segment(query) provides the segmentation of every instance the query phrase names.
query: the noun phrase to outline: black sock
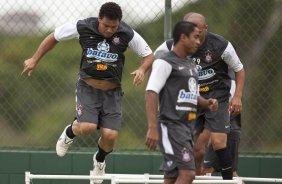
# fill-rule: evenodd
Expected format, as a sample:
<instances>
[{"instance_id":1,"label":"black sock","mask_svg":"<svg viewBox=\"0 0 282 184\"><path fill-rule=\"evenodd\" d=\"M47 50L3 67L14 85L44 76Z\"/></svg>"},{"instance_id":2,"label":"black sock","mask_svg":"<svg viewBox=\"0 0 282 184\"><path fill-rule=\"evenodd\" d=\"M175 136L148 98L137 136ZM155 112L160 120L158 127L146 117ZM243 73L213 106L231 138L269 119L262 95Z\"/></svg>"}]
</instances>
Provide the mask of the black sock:
<instances>
[{"instance_id":1,"label":"black sock","mask_svg":"<svg viewBox=\"0 0 282 184\"><path fill-rule=\"evenodd\" d=\"M233 178L232 163L232 158L229 150L226 147L218 150L215 150L216 154L217 155L219 159L219 163L221 168L221 173L224 180L231 180Z\"/></svg>"},{"instance_id":2,"label":"black sock","mask_svg":"<svg viewBox=\"0 0 282 184\"><path fill-rule=\"evenodd\" d=\"M75 136L72 130L72 125L74 124L71 124L66 130L66 134L69 138L73 139Z\"/></svg>"},{"instance_id":3,"label":"black sock","mask_svg":"<svg viewBox=\"0 0 282 184\"><path fill-rule=\"evenodd\" d=\"M96 160L99 162L104 162L105 158L108 154L112 152L113 151L108 152L104 151L98 144L98 151L96 155Z\"/></svg>"}]
</instances>

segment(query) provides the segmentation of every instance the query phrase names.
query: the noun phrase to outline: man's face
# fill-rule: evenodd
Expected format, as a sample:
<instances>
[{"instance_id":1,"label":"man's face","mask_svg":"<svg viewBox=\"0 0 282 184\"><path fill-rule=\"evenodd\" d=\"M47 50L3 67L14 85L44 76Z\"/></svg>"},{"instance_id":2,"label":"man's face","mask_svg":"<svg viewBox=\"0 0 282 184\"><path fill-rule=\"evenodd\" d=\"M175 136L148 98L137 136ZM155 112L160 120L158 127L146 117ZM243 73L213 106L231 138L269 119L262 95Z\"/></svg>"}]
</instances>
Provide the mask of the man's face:
<instances>
[{"instance_id":1,"label":"man's face","mask_svg":"<svg viewBox=\"0 0 282 184\"><path fill-rule=\"evenodd\" d=\"M195 16L191 16L185 19L185 21L186 21L196 24L199 30L199 35L201 45L205 40L206 34L208 27L208 26L203 19L203 17L202 16L194 15Z\"/></svg>"},{"instance_id":2,"label":"man's face","mask_svg":"<svg viewBox=\"0 0 282 184\"><path fill-rule=\"evenodd\" d=\"M99 21L98 30L105 38L109 38L112 37L113 34L116 33L117 30L119 26L120 22L117 18L117 20L113 20L109 19L106 17L100 18L99 16L98 21Z\"/></svg>"},{"instance_id":3,"label":"man's face","mask_svg":"<svg viewBox=\"0 0 282 184\"><path fill-rule=\"evenodd\" d=\"M200 45L200 38L199 29L196 27L194 31L189 34L191 35L187 36L186 35L185 42L185 46L187 51L189 55L194 54L196 52Z\"/></svg>"},{"instance_id":4,"label":"man's face","mask_svg":"<svg viewBox=\"0 0 282 184\"><path fill-rule=\"evenodd\" d=\"M201 44L204 42L207 30L207 25L206 24L202 25L197 24L197 26L199 30L199 37Z\"/></svg>"}]
</instances>

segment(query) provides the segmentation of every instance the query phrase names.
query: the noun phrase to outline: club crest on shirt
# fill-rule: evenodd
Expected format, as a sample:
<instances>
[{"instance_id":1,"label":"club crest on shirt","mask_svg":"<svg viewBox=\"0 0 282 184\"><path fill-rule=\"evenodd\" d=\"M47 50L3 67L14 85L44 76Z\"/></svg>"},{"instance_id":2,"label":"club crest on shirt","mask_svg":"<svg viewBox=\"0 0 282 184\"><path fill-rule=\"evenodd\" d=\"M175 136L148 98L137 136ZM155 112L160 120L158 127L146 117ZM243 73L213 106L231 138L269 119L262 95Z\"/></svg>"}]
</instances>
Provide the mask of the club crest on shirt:
<instances>
[{"instance_id":1,"label":"club crest on shirt","mask_svg":"<svg viewBox=\"0 0 282 184\"><path fill-rule=\"evenodd\" d=\"M209 50L208 49L205 53L205 62L209 63L212 62L212 52Z\"/></svg>"},{"instance_id":2,"label":"club crest on shirt","mask_svg":"<svg viewBox=\"0 0 282 184\"><path fill-rule=\"evenodd\" d=\"M115 46L116 45L120 44L120 38L118 36L114 36L112 40L112 42Z\"/></svg>"},{"instance_id":3,"label":"club crest on shirt","mask_svg":"<svg viewBox=\"0 0 282 184\"><path fill-rule=\"evenodd\" d=\"M195 93L197 93L197 88L198 90L197 83L197 82L195 78L191 77L190 79L189 77L188 84L188 85L190 92Z\"/></svg>"},{"instance_id":4,"label":"club crest on shirt","mask_svg":"<svg viewBox=\"0 0 282 184\"><path fill-rule=\"evenodd\" d=\"M197 97L198 97L197 93L193 93L189 91L187 93L184 89L180 89L182 90L179 90L178 94L177 103L191 103L196 105L197 103Z\"/></svg>"},{"instance_id":5,"label":"club crest on shirt","mask_svg":"<svg viewBox=\"0 0 282 184\"><path fill-rule=\"evenodd\" d=\"M97 49L100 51L108 52L110 50L110 46L109 45L106 41L105 39L103 42L99 42L97 45Z\"/></svg>"},{"instance_id":6,"label":"club crest on shirt","mask_svg":"<svg viewBox=\"0 0 282 184\"><path fill-rule=\"evenodd\" d=\"M189 162L191 159L190 153L189 150L188 150L185 148L184 147L181 151L182 157L182 161L185 162Z\"/></svg>"}]
</instances>

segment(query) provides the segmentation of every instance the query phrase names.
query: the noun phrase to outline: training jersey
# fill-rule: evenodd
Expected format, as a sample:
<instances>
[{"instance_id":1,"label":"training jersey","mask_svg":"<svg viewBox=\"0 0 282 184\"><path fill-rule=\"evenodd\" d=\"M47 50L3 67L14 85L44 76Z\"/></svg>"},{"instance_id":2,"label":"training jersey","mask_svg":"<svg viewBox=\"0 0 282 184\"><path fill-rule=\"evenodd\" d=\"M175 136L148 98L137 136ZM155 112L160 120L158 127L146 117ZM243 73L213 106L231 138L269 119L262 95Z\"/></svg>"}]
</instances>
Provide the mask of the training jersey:
<instances>
[{"instance_id":1,"label":"training jersey","mask_svg":"<svg viewBox=\"0 0 282 184\"><path fill-rule=\"evenodd\" d=\"M159 94L159 121L171 121L176 122L187 123L192 120L196 118L197 105L198 89L198 75L195 64L190 60L179 58L173 51L169 51L169 52L159 59L155 60L152 67L152 71L145 91L153 91Z\"/></svg>"},{"instance_id":2,"label":"training jersey","mask_svg":"<svg viewBox=\"0 0 282 184\"><path fill-rule=\"evenodd\" d=\"M231 80L234 79L234 72L240 71L243 67L242 63L237 55L235 50L231 43L223 38L222 36L209 32L207 32L206 37L204 42L193 55L189 56L196 65L199 73L199 78L200 94L205 98L216 98L219 102L222 101L228 100L230 93L229 93L231 86ZM169 50L173 47L173 41L172 39L163 43L155 52L156 57L159 57Z\"/></svg>"},{"instance_id":3,"label":"training jersey","mask_svg":"<svg viewBox=\"0 0 282 184\"><path fill-rule=\"evenodd\" d=\"M91 17L86 19L68 23L61 26L55 29L54 37L57 41L61 41L70 39L74 38L78 38L82 49L80 69L79 73L81 78L91 77L95 79L105 80L109 80L114 82L120 85L122 78L122 73L124 65L125 59L124 53L128 47L132 48L140 57L145 57L152 53L151 49L143 38L134 30L128 25L125 22L121 21L117 31L113 36L109 38L105 38L98 30L98 18L94 17Z\"/></svg>"}]
</instances>

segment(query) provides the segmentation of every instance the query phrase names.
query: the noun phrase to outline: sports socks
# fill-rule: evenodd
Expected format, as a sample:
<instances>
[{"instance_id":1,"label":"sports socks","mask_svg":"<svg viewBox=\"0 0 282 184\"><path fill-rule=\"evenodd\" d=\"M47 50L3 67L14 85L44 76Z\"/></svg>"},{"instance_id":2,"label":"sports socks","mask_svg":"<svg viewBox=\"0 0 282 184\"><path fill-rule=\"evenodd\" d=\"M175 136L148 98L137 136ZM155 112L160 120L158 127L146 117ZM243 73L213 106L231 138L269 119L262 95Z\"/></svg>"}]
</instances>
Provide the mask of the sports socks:
<instances>
[{"instance_id":1,"label":"sports socks","mask_svg":"<svg viewBox=\"0 0 282 184\"><path fill-rule=\"evenodd\" d=\"M108 152L104 151L98 144L98 151L96 155L96 160L99 162L104 162L105 161L105 157L110 153L113 151Z\"/></svg>"},{"instance_id":2,"label":"sports socks","mask_svg":"<svg viewBox=\"0 0 282 184\"><path fill-rule=\"evenodd\" d=\"M221 174L223 179L226 180L231 180L233 179L232 162L232 158L229 150L226 147L218 150L215 150L215 152L219 159L219 163L221 168Z\"/></svg>"},{"instance_id":3,"label":"sports socks","mask_svg":"<svg viewBox=\"0 0 282 184\"><path fill-rule=\"evenodd\" d=\"M72 125L74 124L71 124L66 130L66 134L69 138L73 139L75 136L72 130Z\"/></svg>"}]
</instances>

